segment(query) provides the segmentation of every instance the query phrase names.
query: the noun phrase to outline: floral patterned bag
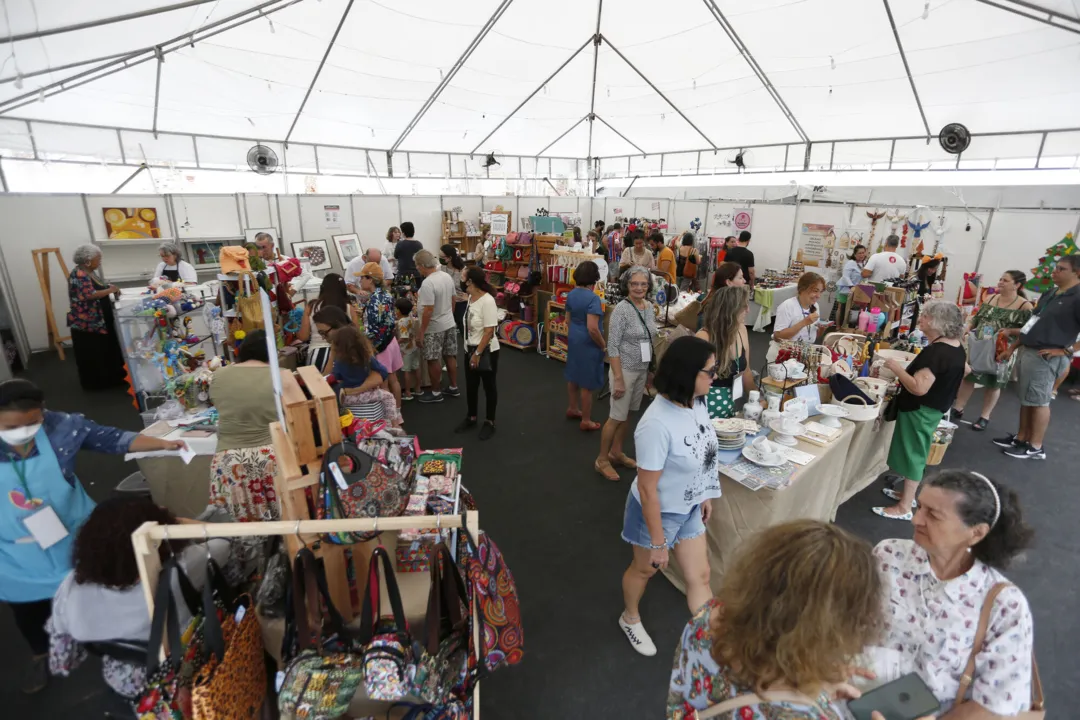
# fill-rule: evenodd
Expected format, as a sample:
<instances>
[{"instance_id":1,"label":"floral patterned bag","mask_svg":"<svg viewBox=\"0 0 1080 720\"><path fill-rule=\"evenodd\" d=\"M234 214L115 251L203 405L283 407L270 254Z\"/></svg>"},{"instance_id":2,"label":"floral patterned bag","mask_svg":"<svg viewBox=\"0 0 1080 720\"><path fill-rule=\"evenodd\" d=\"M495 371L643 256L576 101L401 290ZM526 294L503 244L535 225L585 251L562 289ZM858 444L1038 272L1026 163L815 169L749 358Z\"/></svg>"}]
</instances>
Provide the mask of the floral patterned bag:
<instances>
[{"instance_id":1,"label":"floral patterned bag","mask_svg":"<svg viewBox=\"0 0 1080 720\"><path fill-rule=\"evenodd\" d=\"M469 602L465 585L447 546L440 542L431 551L431 581L425 625L426 643L418 661L413 693L426 702L441 705L452 699L452 689L465 685L468 672L468 653L470 642L470 624L467 610Z\"/></svg>"},{"instance_id":2,"label":"floral patterned bag","mask_svg":"<svg viewBox=\"0 0 1080 720\"><path fill-rule=\"evenodd\" d=\"M364 644L363 659L364 682L368 697L375 700L391 701L403 699L410 692L416 670L411 639L390 557L385 548L380 545L373 551L369 564L369 578L363 604L360 634L359 640ZM380 564L385 581L393 615L389 618L381 618Z\"/></svg>"},{"instance_id":3,"label":"floral patterned bag","mask_svg":"<svg viewBox=\"0 0 1080 720\"><path fill-rule=\"evenodd\" d=\"M353 443L346 440L329 448L324 456L322 470L320 474L318 519L393 517L403 514L415 484L415 469L413 465L392 465L385 463L358 449ZM375 539L379 532L330 533L326 539L339 544L347 544Z\"/></svg>"},{"instance_id":4,"label":"floral patterned bag","mask_svg":"<svg viewBox=\"0 0 1080 720\"><path fill-rule=\"evenodd\" d=\"M184 654L175 599L171 590L171 579L179 571L174 557L168 557L162 566L154 596L154 609L147 651L147 681L145 689L133 704L138 720L186 720L179 698L181 662ZM160 653L167 634L170 651L164 663L160 663Z\"/></svg>"},{"instance_id":5,"label":"floral patterned bag","mask_svg":"<svg viewBox=\"0 0 1080 720\"><path fill-rule=\"evenodd\" d=\"M303 548L296 556L292 578L291 601L286 621L286 640L282 657L292 656L291 640L294 636L299 654L289 660L279 694L278 703L281 719L302 717L306 720L333 720L346 714L351 700L363 681L362 658L329 594L324 570L310 550ZM332 635L324 638L319 600L325 605ZM317 616L317 622L311 622L310 614Z\"/></svg>"}]
</instances>

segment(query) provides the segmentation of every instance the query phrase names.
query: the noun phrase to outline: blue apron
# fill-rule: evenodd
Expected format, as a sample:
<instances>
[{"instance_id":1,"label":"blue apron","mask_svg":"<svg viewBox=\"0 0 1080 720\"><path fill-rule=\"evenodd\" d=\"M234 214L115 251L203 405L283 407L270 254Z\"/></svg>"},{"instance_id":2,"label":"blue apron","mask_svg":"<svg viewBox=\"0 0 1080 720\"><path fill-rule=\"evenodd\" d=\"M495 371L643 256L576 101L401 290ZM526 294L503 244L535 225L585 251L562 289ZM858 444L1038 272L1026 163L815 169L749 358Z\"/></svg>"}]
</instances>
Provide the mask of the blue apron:
<instances>
[{"instance_id":1,"label":"blue apron","mask_svg":"<svg viewBox=\"0 0 1080 720\"><path fill-rule=\"evenodd\" d=\"M0 601L23 603L51 598L72 567L72 547L76 533L94 508L94 504L76 478L73 486L67 482L43 427L34 437L38 455L19 462L34 502L24 496L23 484L16 471L14 462L0 462ZM47 506L51 507L69 533L64 539L44 550L33 540L22 520Z\"/></svg>"}]
</instances>

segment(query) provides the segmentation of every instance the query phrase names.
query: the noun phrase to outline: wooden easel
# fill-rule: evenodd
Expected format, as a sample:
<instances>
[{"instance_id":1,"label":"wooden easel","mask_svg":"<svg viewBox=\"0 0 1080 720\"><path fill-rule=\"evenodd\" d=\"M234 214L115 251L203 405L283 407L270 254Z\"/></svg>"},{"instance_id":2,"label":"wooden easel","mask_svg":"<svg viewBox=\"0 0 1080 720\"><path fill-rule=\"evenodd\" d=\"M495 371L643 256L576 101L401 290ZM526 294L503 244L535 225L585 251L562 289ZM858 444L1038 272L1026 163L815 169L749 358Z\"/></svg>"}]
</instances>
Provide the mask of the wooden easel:
<instances>
[{"instance_id":1,"label":"wooden easel","mask_svg":"<svg viewBox=\"0 0 1080 720\"><path fill-rule=\"evenodd\" d=\"M49 343L55 347L61 360L66 360L62 342L71 340L71 336L61 336L56 325L51 294L49 255L54 253L64 277L68 277L68 270L59 248L41 248L32 250L33 261L36 269L44 301Z\"/></svg>"}]
</instances>

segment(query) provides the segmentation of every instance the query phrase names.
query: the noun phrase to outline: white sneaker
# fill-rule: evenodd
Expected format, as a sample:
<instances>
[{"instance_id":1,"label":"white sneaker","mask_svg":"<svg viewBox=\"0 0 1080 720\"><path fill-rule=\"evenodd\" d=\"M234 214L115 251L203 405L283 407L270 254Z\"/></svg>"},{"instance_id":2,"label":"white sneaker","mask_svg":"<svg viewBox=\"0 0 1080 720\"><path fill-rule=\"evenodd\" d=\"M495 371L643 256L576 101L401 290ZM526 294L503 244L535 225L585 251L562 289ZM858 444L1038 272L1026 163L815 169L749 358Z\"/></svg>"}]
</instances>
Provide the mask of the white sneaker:
<instances>
[{"instance_id":1,"label":"white sneaker","mask_svg":"<svg viewBox=\"0 0 1080 720\"><path fill-rule=\"evenodd\" d=\"M651 638L645 630L643 625L640 620L634 623L628 623L624 620L622 615L619 616L619 625L635 650L639 653L645 656L654 656L657 651L656 647Z\"/></svg>"}]
</instances>

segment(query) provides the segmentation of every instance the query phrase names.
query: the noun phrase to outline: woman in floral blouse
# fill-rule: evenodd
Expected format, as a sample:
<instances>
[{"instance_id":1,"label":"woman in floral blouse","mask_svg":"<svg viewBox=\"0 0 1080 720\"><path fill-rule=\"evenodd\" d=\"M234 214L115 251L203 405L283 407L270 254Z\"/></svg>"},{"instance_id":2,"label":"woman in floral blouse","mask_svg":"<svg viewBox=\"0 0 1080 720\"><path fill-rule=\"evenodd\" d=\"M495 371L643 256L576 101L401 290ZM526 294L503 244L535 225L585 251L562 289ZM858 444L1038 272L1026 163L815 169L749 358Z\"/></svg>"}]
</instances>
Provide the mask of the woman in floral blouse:
<instances>
[{"instance_id":1,"label":"woman in floral blouse","mask_svg":"<svg viewBox=\"0 0 1080 720\"><path fill-rule=\"evenodd\" d=\"M868 544L831 524L816 521L802 520L767 528L744 545L733 567L726 573L721 593L700 608L685 629L675 656L667 703L667 720L693 720L695 712L742 697L717 718L744 720L840 720L845 716L832 704L835 698L858 697L859 692L846 683L849 661L878 635L881 623L883 587Z\"/></svg>"},{"instance_id":2,"label":"woman in floral blouse","mask_svg":"<svg viewBox=\"0 0 1080 720\"><path fill-rule=\"evenodd\" d=\"M120 291L116 285L107 285L93 274L101 266L102 254L99 247L86 243L75 250L73 258L75 266L68 278L70 308L67 318L81 387L88 390L109 388L124 384L124 361L114 323L114 318L109 296Z\"/></svg>"},{"instance_id":3,"label":"woman in floral blouse","mask_svg":"<svg viewBox=\"0 0 1080 720\"><path fill-rule=\"evenodd\" d=\"M924 482L914 520L914 540L883 540L873 551L886 588L884 648L899 653L903 672L917 671L942 704L940 719L1009 716L1029 709L1031 698L1033 623L1029 605L1021 590L1010 584L996 596L985 642L977 655L974 676L964 704L982 706L982 715L968 709L951 713L970 654L984 601L994 585L1009 582L1000 571L1018 553L1031 543L1033 531L1023 520L1016 493L976 472L949 469Z\"/></svg>"},{"instance_id":4,"label":"woman in floral blouse","mask_svg":"<svg viewBox=\"0 0 1080 720\"><path fill-rule=\"evenodd\" d=\"M387 372L387 379L383 389L388 389L393 395L399 411L401 406L401 387L396 373L403 368L403 356L396 336L397 320L394 299L384 286L384 276L379 263L369 262L360 270L360 285L362 291L369 294L364 311L363 327L376 353L375 357Z\"/></svg>"}]
</instances>

